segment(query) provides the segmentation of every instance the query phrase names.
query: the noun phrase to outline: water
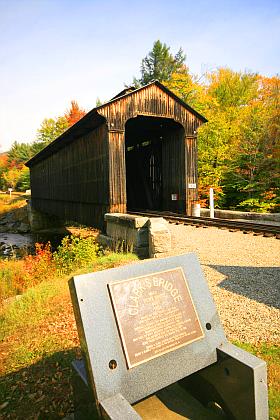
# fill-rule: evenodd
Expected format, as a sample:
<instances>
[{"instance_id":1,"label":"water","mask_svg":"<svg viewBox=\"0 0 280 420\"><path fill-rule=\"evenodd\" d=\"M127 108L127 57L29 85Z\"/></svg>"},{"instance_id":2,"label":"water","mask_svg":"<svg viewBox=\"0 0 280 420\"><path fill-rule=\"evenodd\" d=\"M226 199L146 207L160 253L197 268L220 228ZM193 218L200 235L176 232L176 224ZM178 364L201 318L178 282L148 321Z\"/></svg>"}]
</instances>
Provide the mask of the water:
<instances>
[{"instance_id":1,"label":"water","mask_svg":"<svg viewBox=\"0 0 280 420\"><path fill-rule=\"evenodd\" d=\"M66 233L58 233L48 232L37 234L33 234L29 233L25 234L11 233L0 233L0 258L3 257L5 258L10 257L20 257L29 254L33 254L35 250L35 242L44 243L50 242L51 244L52 250L55 250L60 243L62 239Z\"/></svg>"}]
</instances>

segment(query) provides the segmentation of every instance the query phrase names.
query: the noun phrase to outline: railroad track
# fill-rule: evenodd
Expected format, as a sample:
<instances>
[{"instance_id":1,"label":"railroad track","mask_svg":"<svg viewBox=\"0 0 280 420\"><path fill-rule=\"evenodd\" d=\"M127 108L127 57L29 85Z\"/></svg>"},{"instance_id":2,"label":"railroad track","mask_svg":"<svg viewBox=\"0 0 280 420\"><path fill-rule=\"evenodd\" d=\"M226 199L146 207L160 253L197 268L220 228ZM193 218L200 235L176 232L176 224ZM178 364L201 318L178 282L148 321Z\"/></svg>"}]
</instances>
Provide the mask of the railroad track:
<instances>
[{"instance_id":1,"label":"railroad track","mask_svg":"<svg viewBox=\"0 0 280 420\"><path fill-rule=\"evenodd\" d=\"M202 227L215 226L222 229L227 229L233 232L236 231L242 231L245 233L252 233L256 235L262 235L268 237L272 237L274 236L278 239L280 239L280 225L271 225L249 222L243 222L234 220L217 218L212 219L208 217L203 217L187 216L183 214L180 214L168 212L142 211L129 211L128 214L139 215L146 217L162 217L170 222L175 224L179 224L192 225L198 227Z\"/></svg>"}]
</instances>

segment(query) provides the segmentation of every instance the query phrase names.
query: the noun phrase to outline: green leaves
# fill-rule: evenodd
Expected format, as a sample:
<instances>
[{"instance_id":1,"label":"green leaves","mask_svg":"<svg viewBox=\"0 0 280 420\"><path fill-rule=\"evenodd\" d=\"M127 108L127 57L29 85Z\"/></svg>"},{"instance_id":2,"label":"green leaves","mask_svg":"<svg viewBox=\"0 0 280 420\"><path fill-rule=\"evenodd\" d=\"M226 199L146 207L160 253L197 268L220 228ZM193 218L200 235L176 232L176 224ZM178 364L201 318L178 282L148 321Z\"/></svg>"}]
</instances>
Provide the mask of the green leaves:
<instances>
[{"instance_id":1,"label":"green leaves","mask_svg":"<svg viewBox=\"0 0 280 420\"><path fill-rule=\"evenodd\" d=\"M264 79L254 74L235 72L229 69L220 69L207 77L209 85L205 87L204 96L200 97L205 104L205 114L209 121L206 125L202 126L199 131L198 142L199 151L198 160L200 183L202 189L207 190L210 185L223 192L222 201L217 203L227 208L235 208L258 211L277 211L277 203L266 205L266 201L270 191L274 188L274 193L279 196L279 130L270 122L273 114L273 121L277 121L277 113L274 106L277 102L274 96L280 93L276 88L272 88L271 84L278 86L279 78Z\"/></svg>"},{"instance_id":2,"label":"green leaves","mask_svg":"<svg viewBox=\"0 0 280 420\"><path fill-rule=\"evenodd\" d=\"M252 72L237 72L227 68L219 68L206 74L201 78L190 74L185 62L186 57L181 48L174 56L170 53L170 48L158 40L153 44L153 48L142 61L140 70L142 78L133 80L137 86L144 85L154 79L158 79L183 100L207 118L208 122L198 129L198 162L200 197L201 204L205 204L208 195L209 187L215 187L216 205L226 208L245 208L260 211L260 206L271 211L279 211L280 163L280 80L278 76L267 78ZM272 205L266 206L267 202L271 201L271 193L274 197Z\"/></svg>"},{"instance_id":3,"label":"green leaves","mask_svg":"<svg viewBox=\"0 0 280 420\"><path fill-rule=\"evenodd\" d=\"M218 105L222 108L235 107L239 107L247 105L254 99L257 97L258 87L258 77L256 74L245 72L246 73L236 72L228 68L219 68L218 70L208 74L209 85L208 94L216 98Z\"/></svg>"},{"instance_id":4,"label":"green leaves","mask_svg":"<svg viewBox=\"0 0 280 420\"><path fill-rule=\"evenodd\" d=\"M40 127L37 132L37 138L31 143L20 143L15 140L7 154L2 154L0 157L0 188L6 188L10 187L22 191L30 188L29 170L24 165L28 160L38 153L44 148L67 130L71 126L84 116L86 112L80 108L77 102L72 100L70 109L66 111L64 115L56 118L47 118L43 120Z\"/></svg>"},{"instance_id":5,"label":"green leaves","mask_svg":"<svg viewBox=\"0 0 280 420\"><path fill-rule=\"evenodd\" d=\"M153 48L148 54L142 61L140 71L141 75L140 79L134 78L134 84L137 86L142 86L156 79L162 82L170 79L172 74L179 72L184 72L186 69L184 64L186 57L181 47L174 57L170 52L170 48L164 42L163 44L158 40L153 43Z\"/></svg>"},{"instance_id":6,"label":"green leaves","mask_svg":"<svg viewBox=\"0 0 280 420\"><path fill-rule=\"evenodd\" d=\"M66 131L69 126L69 124L66 117L59 117L56 119L44 119L37 133L36 145L42 148L46 146Z\"/></svg>"},{"instance_id":7,"label":"green leaves","mask_svg":"<svg viewBox=\"0 0 280 420\"><path fill-rule=\"evenodd\" d=\"M7 155L8 155L8 160L9 164L18 165L16 166L21 166L31 158L32 154L32 148L30 144L26 143L20 143L16 141L12 144L12 145Z\"/></svg>"},{"instance_id":8,"label":"green leaves","mask_svg":"<svg viewBox=\"0 0 280 420\"><path fill-rule=\"evenodd\" d=\"M67 274L73 271L78 268L86 265L96 260L98 254L99 248L98 246L92 237L84 238L76 237L72 235L64 237L61 243L56 252L54 252L53 257L55 263L58 271L61 274Z\"/></svg>"}]
</instances>

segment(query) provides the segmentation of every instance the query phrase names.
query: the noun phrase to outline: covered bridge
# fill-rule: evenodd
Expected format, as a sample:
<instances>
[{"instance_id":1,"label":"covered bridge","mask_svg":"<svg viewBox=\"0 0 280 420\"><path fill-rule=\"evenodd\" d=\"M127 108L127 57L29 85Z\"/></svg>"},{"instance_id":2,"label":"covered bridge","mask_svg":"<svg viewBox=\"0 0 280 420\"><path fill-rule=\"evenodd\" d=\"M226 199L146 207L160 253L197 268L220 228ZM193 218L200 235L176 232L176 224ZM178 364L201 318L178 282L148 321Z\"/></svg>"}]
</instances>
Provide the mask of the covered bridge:
<instances>
[{"instance_id":1,"label":"covered bridge","mask_svg":"<svg viewBox=\"0 0 280 420\"><path fill-rule=\"evenodd\" d=\"M192 204L197 198L197 128L207 120L156 80L147 85L138 89L127 89L121 92L110 101L92 110L74 125L30 160L26 163L30 169L31 179L32 205L36 210L57 216L65 220L70 220L102 228L104 212L123 212L138 209L165 210L190 214Z\"/></svg>"}]
</instances>

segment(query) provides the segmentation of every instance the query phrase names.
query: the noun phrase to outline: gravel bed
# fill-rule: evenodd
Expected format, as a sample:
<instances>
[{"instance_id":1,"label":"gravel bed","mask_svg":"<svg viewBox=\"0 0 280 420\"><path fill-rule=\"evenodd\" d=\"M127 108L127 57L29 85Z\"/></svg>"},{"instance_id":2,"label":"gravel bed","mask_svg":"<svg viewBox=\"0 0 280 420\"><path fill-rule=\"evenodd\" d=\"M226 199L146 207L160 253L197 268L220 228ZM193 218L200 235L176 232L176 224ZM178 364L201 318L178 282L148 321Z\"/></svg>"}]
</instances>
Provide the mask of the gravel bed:
<instances>
[{"instance_id":1,"label":"gravel bed","mask_svg":"<svg viewBox=\"0 0 280 420\"><path fill-rule=\"evenodd\" d=\"M231 232L213 227L199 228L188 226L169 224L172 237L172 254L176 254L188 252L195 252L199 259L210 289L217 306L218 311L228 339L254 343L264 341L280 345L280 240L273 238L268 238L240 232Z\"/></svg>"}]
</instances>

